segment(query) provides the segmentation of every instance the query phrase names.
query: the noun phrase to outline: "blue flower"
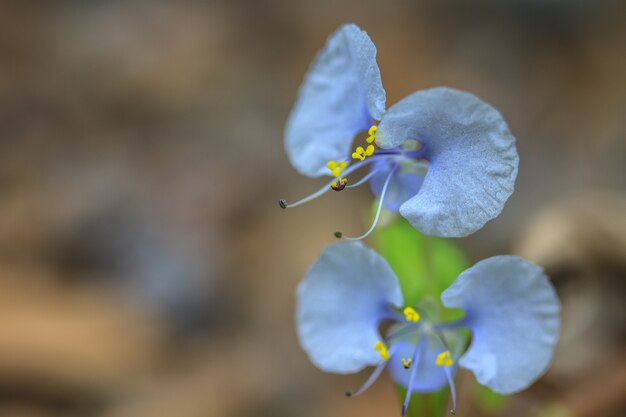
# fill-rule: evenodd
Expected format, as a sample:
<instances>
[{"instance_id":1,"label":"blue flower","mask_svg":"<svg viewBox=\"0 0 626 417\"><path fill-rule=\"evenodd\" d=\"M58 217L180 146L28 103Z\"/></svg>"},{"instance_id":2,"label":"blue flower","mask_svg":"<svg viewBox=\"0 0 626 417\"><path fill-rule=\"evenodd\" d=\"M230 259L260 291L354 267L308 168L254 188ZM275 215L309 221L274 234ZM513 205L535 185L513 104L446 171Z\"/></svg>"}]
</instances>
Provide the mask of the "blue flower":
<instances>
[{"instance_id":1,"label":"blue flower","mask_svg":"<svg viewBox=\"0 0 626 417\"><path fill-rule=\"evenodd\" d=\"M376 48L366 33L352 23L341 27L329 38L326 45L318 54L305 78L285 129L285 147L290 161L301 174L311 177L330 175L333 179L320 190L297 202L289 204L283 199L279 201L282 208L297 206L318 197L331 189L338 191L356 186L368 181L379 202L376 219L369 231L373 230L383 206L402 215L416 228L426 234L447 237L459 237L469 235L497 216L513 191L519 161L514 140L500 112L470 93L443 87L414 92L385 111L386 95L376 61ZM368 164L371 170L354 184L348 182L347 176ZM368 130L367 142L350 152L356 134ZM355 164L349 164L351 154Z\"/></svg>"},{"instance_id":2,"label":"blue flower","mask_svg":"<svg viewBox=\"0 0 626 417\"><path fill-rule=\"evenodd\" d=\"M403 409L404 416L412 392L429 392L450 385L455 409L456 397L453 378L457 365L472 371L480 383L499 393L510 394L525 389L546 371L551 361L560 329L559 304L555 291L540 267L515 256L496 256L479 262L462 273L451 286L441 294L443 306L465 310L464 318L455 322L439 323L417 306L405 306L397 278L388 263L377 253L358 242L342 242L326 248L307 273L297 290L296 326L301 345L315 365L324 371L342 374L357 372L368 366L375 366L375 370L363 386L351 395L358 395L371 385L387 366L394 380L408 390ZM466 350L460 328L469 328L472 334L471 343ZM390 322L391 326L384 336L378 330L382 321Z\"/></svg>"}]
</instances>

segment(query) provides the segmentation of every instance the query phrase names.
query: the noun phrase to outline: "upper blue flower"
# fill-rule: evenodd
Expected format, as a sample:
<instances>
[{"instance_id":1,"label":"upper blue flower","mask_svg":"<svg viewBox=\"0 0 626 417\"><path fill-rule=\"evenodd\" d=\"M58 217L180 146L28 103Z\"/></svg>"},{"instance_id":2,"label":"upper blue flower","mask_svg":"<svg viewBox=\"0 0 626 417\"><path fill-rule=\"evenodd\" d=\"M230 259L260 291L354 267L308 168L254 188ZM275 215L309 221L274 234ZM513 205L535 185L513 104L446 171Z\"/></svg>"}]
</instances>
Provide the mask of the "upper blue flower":
<instances>
[{"instance_id":1,"label":"upper blue flower","mask_svg":"<svg viewBox=\"0 0 626 417\"><path fill-rule=\"evenodd\" d=\"M301 345L315 365L324 371L336 373L354 373L368 366L377 366L372 375L354 395L360 394L373 382L387 365L395 381L408 389L402 414L406 411L411 392L435 391L449 383L455 403L453 376L457 364L472 371L480 383L499 393L510 394L526 388L546 371L550 363L558 337L560 324L558 299L552 286L540 267L515 256L497 256L481 261L462 273L451 286L442 293L441 300L446 307L464 309L465 317L458 322L437 323L417 306L404 306L398 280L388 264L379 254L357 242L347 242L333 245L327 248L309 270L297 290L296 326ZM466 350L458 332L462 326L472 331L472 342ZM385 335L379 333L379 324L383 321L389 321L393 324Z\"/></svg>"},{"instance_id":2,"label":"upper blue flower","mask_svg":"<svg viewBox=\"0 0 626 417\"><path fill-rule=\"evenodd\" d=\"M430 236L459 237L471 234L500 213L506 201L513 191L518 163L515 140L499 112L472 94L444 87L414 92L385 111L386 97L376 59L376 48L366 33L352 23L341 27L329 38L325 47L319 52L303 82L285 130L285 146L290 161L300 173L312 177L332 175L331 183L312 195L292 205L280 200L281 207L291 207L315 198L330 189L341 190L369 180L373 191L380 199L380 207L399 212L416 228ZM371 164L370 172L355 184L348 185L347 175L367 164ZM350 152L356 134L368 130L367 143ZM351 154L358 163L348 166Z\"/></svg>"}]
</instances>

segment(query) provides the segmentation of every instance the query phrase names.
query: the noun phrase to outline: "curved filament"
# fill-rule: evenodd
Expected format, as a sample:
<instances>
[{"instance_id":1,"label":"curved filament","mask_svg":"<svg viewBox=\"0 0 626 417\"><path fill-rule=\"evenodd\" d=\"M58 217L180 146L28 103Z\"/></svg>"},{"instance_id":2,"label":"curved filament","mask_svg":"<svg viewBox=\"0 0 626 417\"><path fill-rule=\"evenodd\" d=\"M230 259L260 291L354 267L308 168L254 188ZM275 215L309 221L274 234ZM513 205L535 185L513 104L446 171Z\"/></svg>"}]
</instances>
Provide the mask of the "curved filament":
<instances>
[{"instance_id":1,"label":"curved filament","mask_svg":"<svg viewBox=\"0 0 626 417\"><path fill-rule=\"evenodd\" d=\"M421 351L423 343L421 339L417 344L413 355L412 362L412 367L406 394L402 409L402 417L404 417L406 413L410 401L415 378L419 364L419 359L421 355Z\"/></svg>"},{"instance_id":2,"label":"curved filament","mask_svg":"<svg viewBox=\"0 0 626 417\"><path fill-rule=\"evenodd\" d=\"M347 240L359 240L363 239L368 236L375 228L379 220L383 205L385 196L388 189L389 184L398 167L396 165L391 171L387 177L383 186L380 197L379 202L374 220L371 226L367 232L362 235L358 237L343 237ZM338 232L336 235L342 236L342 234Z\"/></svg>"},{"instance_id":3,"label":"curved filament","mask_svg":"<svg viewBox=\"0 0 626 417\"><path fill-rule=\"evenodd\" d=\"M332 189L331 186L335 180L332 180L323 187L317 191L293 203L288 204L284 199L280 199L279 202L280 207L284 209L296 207L300 205L304 204L315 199L319 197L327 192ZM345 169L342 174L346 176L360 168L372 162L373 162L372 158L367 160L353 164Z\"/></svg>"},{"instance_id":4,"label":"curved filament","mask_svg":"<svg viewBox=\"0 0 626 417\"><path fill-rule=\"evenodd\" d=\"M354 392L346 392L346 396L352 397L357 396L361 394L369 388L378 378L386 366L387 361L383 361L377 365L375 369L361 387Z\"/></svg>"},{"instance_id":5,"label":"curved filament","mask_svg":"<svg viewBox=\"0 0 626 417\"><path fill-rule=\"evenodd\" d=\"M358 181L355 183L347 186L347 188L353 188L363 184L363 183L367 181L379 171L377 170L373 170L371 171Z\"/></svg>"}]
</instances>

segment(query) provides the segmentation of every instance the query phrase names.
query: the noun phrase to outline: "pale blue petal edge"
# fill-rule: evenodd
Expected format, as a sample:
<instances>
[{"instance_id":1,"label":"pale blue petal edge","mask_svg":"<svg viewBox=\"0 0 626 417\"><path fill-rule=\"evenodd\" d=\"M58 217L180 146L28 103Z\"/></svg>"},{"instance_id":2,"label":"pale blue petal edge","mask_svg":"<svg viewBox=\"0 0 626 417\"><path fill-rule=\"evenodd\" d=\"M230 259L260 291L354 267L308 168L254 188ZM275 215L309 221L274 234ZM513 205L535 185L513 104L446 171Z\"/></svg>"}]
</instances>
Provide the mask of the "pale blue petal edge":
<instances>
[{"instance_id":1,"label":"pale blue petal edge","mask_svg":"<svg viewBox=\"0 0 626 417\"><path fill-rule=\"evenodd\" d=\"M462 273L450 287L442 293L441 300L446 307L465 309L472 334L472 341L468 350L459 360L459 365L472 371L480 383L499 393L510 394L525 389L543 374L550 365L560 330L560 305L556 292L541 268L516 256L497 256L482 261Z\"/></svg>"},{"instance_id":2,"label":"pale blue petal edge","mask_svg":"<svg viewBox=\"0 0 626 417\"><path fill-rule=\"evenodd\" d=\"M301 174L313 177L329 174L325 164L330 160L343 160L350 157L351 143L358 132L368 129L373 119L380 120L385 110L386 93L383 88L379 69L376 60L376 48L367 34L354 24L347 24L340 27L328 40L325 46L318 54L311 66L300 88L297 100L287 122L284 136L285 146L289 160Z\"/></svg>"},{"instance_id":3,"label":"pale blue petal edge","mask_svg":"<svg viewBox=\"0 0 626 417\"><path fill-rule=\"evenodd\" d=\"M506 123L498 111L472 94L445 87L440 87L413 93L391 107L383 117L378 129L376 143L383 148L395 148L408 139L415 139L423 144L426 158L431 163L419 193L400 206L400 213L416 228L426 234L445 237L459 237L466 236L483 227L486 222L498 216L507 200L513 191L518 169L518 156L515 145L515 139L510 132Z\"/></svg>"},{"instance_id":4,"label":"pale blue petal edge","mask_svg":"<svg viewBox=\"0 0 626 417\"><path fill-rule=\"evenodd\" d=\"M314 365L327 372L340 373L352 373L380 362L381 358L374 347L377 342L382 340L377 327L381 318L389 314L389 306L401 307L403 300L398 279L387 262L374 251L357 242L336 243L326 248L307 273L297 289L296 322L297 333L302 347Z\"/></svg>"}]
</instances>

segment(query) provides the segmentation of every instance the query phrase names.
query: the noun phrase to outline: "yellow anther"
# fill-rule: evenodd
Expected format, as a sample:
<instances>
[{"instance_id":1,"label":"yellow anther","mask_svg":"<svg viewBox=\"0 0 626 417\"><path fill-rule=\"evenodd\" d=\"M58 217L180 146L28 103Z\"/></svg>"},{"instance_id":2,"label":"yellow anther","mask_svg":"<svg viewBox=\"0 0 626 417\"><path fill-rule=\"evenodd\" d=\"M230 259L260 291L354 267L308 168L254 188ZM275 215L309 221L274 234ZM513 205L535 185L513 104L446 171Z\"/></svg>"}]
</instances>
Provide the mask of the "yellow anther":
<instances>
[{"instance_id":1,"label":"yellow anther","mask_svg":"<svg viewBox=\"0 0 626 417\"><path fill-rule=\"evenodd\" d=\"M418 322L420 320L420 316L417 312L416 310L411 307L406 307L403 311L404 314L407 321L412 322Z\"/></svg>"},{"instance_id":2,"label":"yellow anther","mask_svg":"<svg viewBox=\"0 0 626 417\"><path fill-rule=\"evenodd\" d=\"M358 146L355 151L355 152L352 153L352 157L355 159L364 160L366 156L365 155L365 151L363 147L359 146Z\"/></svg>"},{"instance_id":3,"label":"yellow anther","mask_svg":"<svg viewBox=\"0 0 626 417\"><path fill-rule=\"evenodd\" d=\"M411 358L407 359L403 358L404 359L401 359L402 364L405 369L409 369L412 363L412 359Z\"/></svg>"},{"instance_id":4,"label":"yellow anther","mask_svg":"<svg viewBox=\"0 0 626 417\"><path fill-rule=\"evenodd\" d=\"M449 351L444 351L437 356L436 363L437 366L443 366L448 367L452 366L453 362Z\"/></svg>"},{"instance_id":5,"label":"yellow anther","mask_svg":"<svg viewBox=\"0 0 626 417\"><path fill-rule=\"evenodd\" d=\"M359 145L352 154L352 157L361 161L370 156L374 154L376 148L372 144L376 138L376 134L377 126L373 124L368 131L369 136L366 138L366 142L369 144L366 149Z\"/></svg>"},{"instance_id":6,"label":"yellow anther","mask_svg":"<svg viewBox=\"0 0 626 417\"><path fill-rule=\"evenodd\" d=\"M385 344L384 343L379 341L375 344L374 349L377 350L381 357L384 361L388 361L389 359L389 353L387 348Z\"/></svg>"},{"instance_id":7,"label":"yellow anther","mask_svg":"<svg viewBox=\"0 0 626 417\"><path fill-rule=\"evenodd\" d=\"M340 179L341 179L340 176L343 170L347 165L348 164L344 161L328 161L326 165L329 170L331 171L332 175Z\"/></svg>"}]
</instances>

